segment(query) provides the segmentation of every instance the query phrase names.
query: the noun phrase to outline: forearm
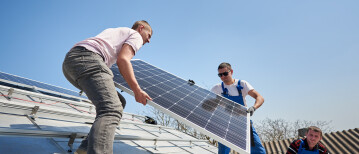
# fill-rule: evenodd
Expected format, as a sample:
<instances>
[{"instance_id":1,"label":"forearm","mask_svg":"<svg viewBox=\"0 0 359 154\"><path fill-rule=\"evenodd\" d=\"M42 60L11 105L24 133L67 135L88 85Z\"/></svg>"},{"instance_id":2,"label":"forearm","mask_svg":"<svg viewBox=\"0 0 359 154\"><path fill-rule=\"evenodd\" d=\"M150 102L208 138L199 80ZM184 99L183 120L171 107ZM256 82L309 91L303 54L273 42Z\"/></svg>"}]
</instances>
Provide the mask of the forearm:
<instances>
[{"instance_id":1,"label":"forearm","mask_svg":"<svg viewBox=\"0 0 359 154\"><path fill-rule=\"evenodd\" d=\"M264 102L264 98L262 96L258 96L255 100L256 100L254 104L254 106L257 110L261 105L262 107L262 105Z\"/></svg>"},{"instance_id":2,"label":"forearm","mask_svg":"<svg viewBox=\"0 0 359 154\"><path fill-rule=\"evenodd\" d=\"M299 141L301 140L296 140L292 142L288 148L286 154L296 154L297 153L301 142Z\"/></svg>"},{"instance_id":3,"label":"forearm","mask_svg":"<svg viewBox=\"0 0 359 154\"><path fill-rule=\"evenodd\" d=\"M291 144L288 148L286 154L296 154L298 151L298 149L295 145Z\"/></svg>"},{"instance_id":4,"label":"forearm","mask_svg":"<svg viewBox=\"0 0 359 154\"><path fill-rule=\"evenodd\" d=\"M254 106L256 110L257 109L264 103L264 99L257 91L253 89L254 90L250 90L248 93L251 97L255 99L255 102L253 106Z\"/></svg>"},{"instance_id":5,"label":"forearm","mask_svg":"<svg viewBox=\"0 0 359 154\"><path fill-rule=\"evenodd\" d=\"M130 61L128 60L118 60L117 64L120 72L123 77L127 83L130 87L133 92L135 93L141 90L135 77L132 65Z\"/></svg>"}]
</instances>

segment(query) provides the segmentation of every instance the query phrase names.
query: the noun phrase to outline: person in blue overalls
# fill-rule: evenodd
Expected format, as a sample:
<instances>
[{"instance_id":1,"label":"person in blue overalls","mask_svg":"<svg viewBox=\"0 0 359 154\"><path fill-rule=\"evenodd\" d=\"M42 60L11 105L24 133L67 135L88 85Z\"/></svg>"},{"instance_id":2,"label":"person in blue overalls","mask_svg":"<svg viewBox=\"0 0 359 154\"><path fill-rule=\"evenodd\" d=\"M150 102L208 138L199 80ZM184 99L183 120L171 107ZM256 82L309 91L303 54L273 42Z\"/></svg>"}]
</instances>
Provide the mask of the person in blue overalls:
<instances>
[{"instance_id":1,"label":"person in blue overalls","mask_svg":"<svg viewBox=\"0 0 359 154\"><path fill-rule=\"evenodd\" d=\"M315 126L311 126L307 128L306 137L307 138L302 139L298 139L293 141L290 145L288 149L286 154L328 154L328 151L326 147L320 142L319 142L322 138L322 133L321 129Z\"/></svg>"},{"instance_id":2,"label":"person in blue overalls","mask_svg":"<svg viewBox=\"0 0 359 154\"><path fill-rule=\"evenodd\" d=\"M223 82L218 84L213 87L211 91L219 95L223 96L244 106L247 106L245 96L249 95L255 99L254 105L248 108L247 111L252 116L255 111L263 104L264 98L246 81L232 78L233 71L230 64L223 62L218 67L218 75ZM251 153L256 154L265 154L266 152L262 145L258 135L255 130L251 120ZM230 148L218 142L218 154L229 154Z\"/></svg>"}]
</instances>

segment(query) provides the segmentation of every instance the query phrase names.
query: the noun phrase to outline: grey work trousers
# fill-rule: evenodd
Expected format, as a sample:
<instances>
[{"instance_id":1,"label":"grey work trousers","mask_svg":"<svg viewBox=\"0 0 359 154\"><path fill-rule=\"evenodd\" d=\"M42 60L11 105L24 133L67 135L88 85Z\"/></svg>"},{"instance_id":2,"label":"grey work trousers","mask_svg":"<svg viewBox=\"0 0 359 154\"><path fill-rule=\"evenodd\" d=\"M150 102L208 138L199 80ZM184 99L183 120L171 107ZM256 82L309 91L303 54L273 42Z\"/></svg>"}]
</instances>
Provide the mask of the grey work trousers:
<instances>
[{"instance_id":1,"label":"grey work trousers","mask_svg":"<svg viewBox=\"0 0 359 154\"><path fill-rule=\"evenodd\" d=\"M113 144L116 127L119 125L122 115L123 107L119 97L122 97L117 91L114 84L112 71L105 64L101 56L83 47L73 47L67 54L63 63L63 73L69 82L79 89L84 91L96 108L96 118L92 126L87 138L83 140L79 148L87 151L88 154L100 153L103 154L109 154L113 153Z\"/></svg>"}]
</instances>

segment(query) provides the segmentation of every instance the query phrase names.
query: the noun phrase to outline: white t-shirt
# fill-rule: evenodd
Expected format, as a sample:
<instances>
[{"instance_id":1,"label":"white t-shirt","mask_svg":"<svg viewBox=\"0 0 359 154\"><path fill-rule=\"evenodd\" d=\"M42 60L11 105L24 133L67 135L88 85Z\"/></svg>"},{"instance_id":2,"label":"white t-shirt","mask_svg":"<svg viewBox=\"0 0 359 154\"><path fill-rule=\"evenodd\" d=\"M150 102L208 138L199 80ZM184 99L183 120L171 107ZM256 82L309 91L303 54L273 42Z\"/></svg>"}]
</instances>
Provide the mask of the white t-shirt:
<instances>
[{"instance_id":1,"label":"white t-shirt","mask_svg":"<svg viewBox=\"0 0 359 154\"><path fill-rule=\"evenodd\" d=\"M82 46L89 50L99 54L103 57L107 66L110 67L114 64L116 63L118 54L119 54L124 43L125 43L131 46L135 52L135 53L141 48L143 44L143 40L140 34L136 31L130 28L124 27L121 27L117 28L110 28L105 30L96 36L94 37L89 38L78 43L73 46Z\"/></svg>"},{"instance_id":2,"label":"white t-shirt","mask_svg":"<svg viewBox=\"0 0 359 154\"><path fill-rule=\"evenodd\" d=\"M247 107L245 97L247 96L249 91L255 89L246 81L241 79L240 84L243 88L242 91L242 95L245 107L246 105ZM235 79L235 82L233 84L229 85L224 84L224 88L227 88L228 90L228 94L231 96L239 96L239 93L236 87L238 84L239 79ZM221 95L223 92L221 84L222 82L214 86L211 90L212 92L216 94Z\"/></svg>"}]
</instances>

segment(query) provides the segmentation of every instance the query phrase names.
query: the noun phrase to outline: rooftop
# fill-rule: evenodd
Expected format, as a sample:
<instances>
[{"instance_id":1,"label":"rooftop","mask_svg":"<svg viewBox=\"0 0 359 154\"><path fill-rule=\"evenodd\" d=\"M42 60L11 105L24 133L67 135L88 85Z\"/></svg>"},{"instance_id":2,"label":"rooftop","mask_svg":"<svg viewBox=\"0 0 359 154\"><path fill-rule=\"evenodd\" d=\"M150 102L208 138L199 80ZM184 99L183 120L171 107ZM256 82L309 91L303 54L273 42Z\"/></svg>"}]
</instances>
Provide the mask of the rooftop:
<instances>
[{"instance_id":1,"label":"rooftop","mask_svg":"<svg viewBox=\"0 0 359 154\"><path fill-rule=\"evenodd\" d=\"M0 143L0 153L73 153L78 147L81 141L87 134L95 117L94 106L84 99L69 99L65 97L56 97L60 95L49 95L45 93L41 93L17 86L10 86L7 84L0 84ZM116 131L116 135L114 145L114 153L124 153L125 148L127 153L217 153L217 147L210 144L205 140L199 140L193 137L169 127L157 125L148 124L144 122L145 118L144 116L128 113L124 113L122 120Z\"/></svg>"},{"instance_id":2,"label":"rooftop","mask_svg":"<svg viewBox=\"0 0 359 154\"><path fill-rule=\"evenodd\" d=\"M359 128L354 128L356 129L351 129L347 130L328 133L323 134L323 137L321 141L327 148L329 152L329 153L333 153L337 154L341 153L350 154L359 153ZM279 154L286 153L287 150L289 146L295 138L294 138L284 140L276 141L266 142L262 145L265 147L267 154Z\"/></svg>"}]
</instances>

